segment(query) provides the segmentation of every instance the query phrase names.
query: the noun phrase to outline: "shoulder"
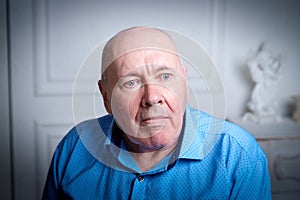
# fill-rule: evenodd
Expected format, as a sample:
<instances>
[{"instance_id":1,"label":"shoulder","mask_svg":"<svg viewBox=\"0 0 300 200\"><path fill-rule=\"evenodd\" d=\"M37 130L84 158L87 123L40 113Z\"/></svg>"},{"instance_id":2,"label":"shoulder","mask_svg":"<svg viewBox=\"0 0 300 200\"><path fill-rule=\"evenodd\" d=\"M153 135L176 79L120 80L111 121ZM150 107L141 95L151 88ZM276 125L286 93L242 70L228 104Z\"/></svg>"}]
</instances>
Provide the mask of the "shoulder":
<instances>
[{"instance_id":1,"label":"shoulder","mask_svg":"<svg viewBox=\"0 0 300 200\"><path fill-rule=\"evenodd\" d=\"M109 129L112 118L111 116L103 116L103 117L87 120L78 124L71 129L59 143L56 149L52 158L53 168L58 169L58 176L61 180L64 171L65 172L68 167L77 170L70 170L69 173L76 174L75 171L81 170L87 168L97 160L94 156L95 151L100 147L103 149L105 138L106 140L106 135ZM99 130L100 129L103 134L99 134ZM81 165L77 166L80 161Z\"/></svg>"},{"instance_id":2,"label":"shoulder","mask_svg":"<svg viewBox=\"0 0 300 200\"><path fill-rule=\"evenodd\" d=\"M219 146L222 151L222 155L228 169L233 170L239 168L240 174L242 176L241 174L252 171L256 169L258 170L258 165L262 166L267 167L267 158L263 150L259 144L253 136L247 131L241 127L231 122L224 121L222 132L220 134Z\"/></svg>"},{"instance_id":3,"label":"shoulder","mask_svg":"<svg viewBox=\"0 0 300 200\"><path fill-rule=\"evenodd\" d=\"M84 131L88 131L93 129L97 127L101 127L102 130L105 131L109 130L112 122L113 121L113 117L110 115L107 115L97 118L90 119L82 122L76 125L76 126L72 128L77 130L77 132Z\"/></svg>"},{"instance_id":4,"label":"shoulder","mask_svg":"<svg viewBox=\"0 0 300 200\"><path fill-rule=\"evenodd\" d=\"M260 170L260 172L256 171L258 173L265 172L267 169L267 158L264 152L254 137L247 131L243 128L231 122L221 119L216 118L206 113L201 113L202 118L206 119L205 122L211 124L205 126L213 128L207 128L206 132L205 142L209 144L207 148L208 150L205 155L216 158L220 158L222 163L226 166L227 172L235 174L237 176L243 176L244 173L254 173L255 170ZM209 150L209 146L213 146L211 150ZM260 165L263 169L258 169Z\"/></svg>"},{"instance_id":5,"label":"shoulder","mask_svg":"<svg viewBox=\"0 0 300 200\"><path fill-rule=\"evenodd\" d=\"M82 136L90 135L90 133L93 133L101 131L102 133L106 134L108 133L113 120L113 117L110 115L106 115L99 118L90 119L82 122L74 126L63 138L59 143L57 147L57 149L68 148L68 149L72 148L80 142L82 141L79 141L85 137Z\"/></svg>"},{"instance_id":6,"label":"shoulder","mask_svg":"<svg viewBox=\"0 0 300 200\"><path fill-rule=\"evenodd\" d=\"M225 121L222 134L223 134L225 138L228 138L228 142L230 142L230 144L234 144L237 148L244 152L247 156L248 157L254 160L259 159L263 159L265 161L266 157L262 149L259 144L253 136L247 131L241 127L231 122Z\"/></svg>"},{"instance_id":7,"label":"shoulder","mask_svg":"<svg viewBox=\"0 0 300 200\"><path fill-rule=\"evenodd\" d=\"M241 127L235 124L224 119L217 118L207 113L198 110L193 108L188 108L188 112L192 119L193 123L197 122L197 133L201 135L202 138L206 138L202 141L206 143L208 142L211 144L208 146L214 146L223 152L231 153L235 152L243 155L249 158L254 159L259 158L265 159L264 153L260 146L254 137L247 131Z\"/></svg>"}]
</instances>

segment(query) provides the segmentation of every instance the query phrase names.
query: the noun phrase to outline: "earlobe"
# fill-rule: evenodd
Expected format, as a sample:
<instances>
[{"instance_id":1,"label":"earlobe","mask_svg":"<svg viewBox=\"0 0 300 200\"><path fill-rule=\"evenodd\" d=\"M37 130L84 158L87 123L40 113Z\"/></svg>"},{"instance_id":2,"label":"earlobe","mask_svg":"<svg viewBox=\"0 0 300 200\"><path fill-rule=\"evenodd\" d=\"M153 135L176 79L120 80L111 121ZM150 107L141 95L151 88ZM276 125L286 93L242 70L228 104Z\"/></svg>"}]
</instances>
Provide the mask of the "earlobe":
<instances>
[{"instance_id":1,"label":"earlobe","mask_svg":"<svg viewBox=\"0 0 300 200\"><path fill-rule=\"evenodd\" d=\"M103 86L103 84L101 80L98 81L98 86L103 99L104 105L107 112L111 115L112 115L112 112L110 104L107 96L107 92L105 90Z\"/></svg>"}]
</instances>

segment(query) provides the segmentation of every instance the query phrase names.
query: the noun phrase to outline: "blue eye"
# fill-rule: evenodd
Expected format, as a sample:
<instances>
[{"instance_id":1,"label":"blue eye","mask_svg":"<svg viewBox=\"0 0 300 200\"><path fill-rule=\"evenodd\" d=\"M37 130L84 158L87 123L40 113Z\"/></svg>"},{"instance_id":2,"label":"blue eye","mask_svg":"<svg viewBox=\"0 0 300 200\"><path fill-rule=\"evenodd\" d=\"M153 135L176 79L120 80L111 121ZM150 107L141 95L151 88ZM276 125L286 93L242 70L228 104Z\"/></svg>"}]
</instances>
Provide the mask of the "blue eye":
<instances>
[{"instance_id":1,"label":"blue eye","mask_svg":"<svg viewBox=\"0 0 300 200\"><path fill-rule=\"evenodd\" d=\"M169 80L171 75L169 74L171 73L165 73L161 75L161 78L164 80Z\"/></svg>"},{"instance_id":2,"label":"blue eye","mask_svg":"<svg viewBox=\"0 0 300 200\"><path fill-rule=\"evenodd\" d=\"M135 80L131 80L125 83L126 88L127 87L134 87L136 83Z\"/></svg>"}]
</instances>

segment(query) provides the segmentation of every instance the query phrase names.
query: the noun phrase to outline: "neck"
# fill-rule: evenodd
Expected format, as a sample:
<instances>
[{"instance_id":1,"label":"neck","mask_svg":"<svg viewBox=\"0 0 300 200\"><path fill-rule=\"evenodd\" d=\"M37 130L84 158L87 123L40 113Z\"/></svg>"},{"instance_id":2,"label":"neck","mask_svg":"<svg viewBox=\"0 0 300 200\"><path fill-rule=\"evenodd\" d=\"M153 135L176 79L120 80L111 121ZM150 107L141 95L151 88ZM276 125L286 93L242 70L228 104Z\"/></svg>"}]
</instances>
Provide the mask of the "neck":
<instances>
[{"instance_id":1,"label":"neck","mask_svg":"<svg viewBox=\"0 0 300 200\"><path fill-rule=\"evenodd\" d=\"M133 158L139 167L142 172L145 172L149 170L168 155L173 152L174 152L177 146L178 142L178 140L177 140L171 144L165 147L159 148L148 148L134 143L129 139L125 136L124 135L124 140L127 148L130 152Z\"/></svg>"}]
</instances>

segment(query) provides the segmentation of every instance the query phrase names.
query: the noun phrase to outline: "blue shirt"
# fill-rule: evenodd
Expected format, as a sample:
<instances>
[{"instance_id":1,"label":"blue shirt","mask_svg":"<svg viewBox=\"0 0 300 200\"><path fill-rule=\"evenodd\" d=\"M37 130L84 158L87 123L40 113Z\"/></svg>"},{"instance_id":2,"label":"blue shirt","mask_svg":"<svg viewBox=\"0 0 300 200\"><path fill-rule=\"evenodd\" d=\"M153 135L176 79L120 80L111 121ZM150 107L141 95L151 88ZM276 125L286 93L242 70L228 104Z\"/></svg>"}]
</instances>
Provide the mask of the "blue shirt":
<instances>
[{"instance_id":1,"label":"blue shirt","mask_svg":"<svg viewBox=\"0 0 300 200\"><path fill-rule=\"evenodd\" d=\"M179 146L176 151L169 155L146 173L141 172L131 156L126 150L124 143L120 137L114 135L116 126L113 117L109 115L93 120L86 121L73 128L58 145L52 160L43 194L43 199L271 199L270 186L270 180L266 156L254 138L247 132L241 128L229 122L217 119L205 113L187 106L185 116L185 122Z\"/></svg>"}]
</instances>

